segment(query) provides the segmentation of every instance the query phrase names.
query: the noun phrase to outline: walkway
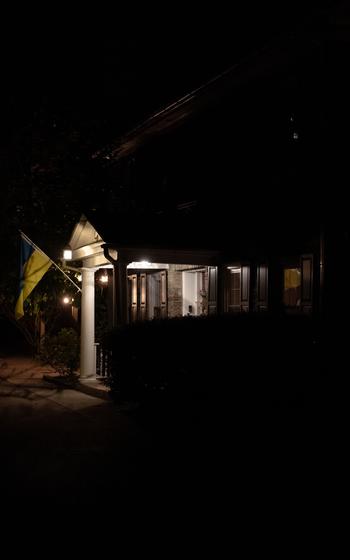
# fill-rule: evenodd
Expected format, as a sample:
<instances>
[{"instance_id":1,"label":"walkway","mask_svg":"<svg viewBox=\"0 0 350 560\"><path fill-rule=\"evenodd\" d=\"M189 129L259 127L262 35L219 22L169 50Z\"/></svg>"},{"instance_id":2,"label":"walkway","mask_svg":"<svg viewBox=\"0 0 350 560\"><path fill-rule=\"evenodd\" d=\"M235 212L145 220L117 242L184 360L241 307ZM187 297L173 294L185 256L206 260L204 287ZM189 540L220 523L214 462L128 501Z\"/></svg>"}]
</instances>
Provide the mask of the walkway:
<instances>
[{"instance_id":1,"label":"walkway","mask_svg":"<svg viewBox=\"0 0 350 560\"><path fill-rule=\"evenodd\" d=\"M36 383L42 384L48 382L56 384L57 386L70 388L96 397L109 400L109 390L102 380L92 379L80 379L76 384L67 383L64 377L59 375L50 365L43 365L37 360L29 356L21 355L23 356L13 356L4 358L0 358L0 380L6 380L11 383L25 385Z\"/></svg>"},{"instance_id":2,"label":"walkway","mask_svg":"<svg viewBox=\"0 0 350 560\"><path fill-rule=\"evenodd\" d=\"M13 508L22 515L36 506L43 506L47 512L51 506L60 505L68 506L104 505L114 501L121 505L122 498L147 488L147 472L157 472L156 464L149 468L154 451L153 438L131 415L121 413L113 403L67 388L57 386L43 379L43 375L49 375L53 373L51 368L44 367L30 357L21 356L0 359L0 492L3 508ZM107 514L107 510L88 511L90 515Z\"/></svg>"},{"instance_id":3,"label":"walkway","mask_svg":"<svg viewBox=\"0 0 350 560\"><path fill-rule=\"evenodd\" d=\"M197 509L212 502L212 511L227 511L220 501L223 495L227 503L234 504L241 516L250 515L252 503L269 504L273 493L285 502L296 498L300 501L306 497L299 492L306 480L314 500L321 488L324 497L324 480L331 475L336 486L347 463L345 439L339 437L339 425L329 421L330 415L319 416L298 411L273 411L264 418L250 410L237 413L209 406L203 419L194 422L190 417L182 418L180 409L175 412L170 424L157 414L150 422L138 413L124 413L111 402L45 381L42 376L53 374L52 370L27 357L0 359L0 492L3 509L8 514L12 507L23 516L25 510L30 514L34 505L47 513L58 505L63 505L67 516L71 507L76 516L78 505L87 514L89 526L99 522L103 525L103 515L109 516L111 507L122 513L127 503L135 508L142 500L149 508L158 499L169 505L177 500L187 507L192 502Z\"/></svg>"}]
</instances>

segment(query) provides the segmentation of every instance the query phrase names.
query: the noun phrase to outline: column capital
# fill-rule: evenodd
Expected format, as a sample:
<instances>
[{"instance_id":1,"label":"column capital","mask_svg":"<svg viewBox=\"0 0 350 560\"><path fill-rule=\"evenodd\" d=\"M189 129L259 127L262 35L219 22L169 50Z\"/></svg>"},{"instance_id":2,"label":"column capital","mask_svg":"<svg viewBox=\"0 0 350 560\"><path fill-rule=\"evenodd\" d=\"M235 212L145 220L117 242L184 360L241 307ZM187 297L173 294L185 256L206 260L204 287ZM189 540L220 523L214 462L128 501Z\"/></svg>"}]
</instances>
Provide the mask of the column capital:
<instances>
[{"instance_id":1,"label":"column capital","mask_svg":"<svg viewBox=\"0 0 350 560\"><path fill-rule=\"evenodd\" d=\"M100 268L96 267L89 267L83 266L79 269L83 272L89 272L94 273Z\"/></svg>"}]
</instances>

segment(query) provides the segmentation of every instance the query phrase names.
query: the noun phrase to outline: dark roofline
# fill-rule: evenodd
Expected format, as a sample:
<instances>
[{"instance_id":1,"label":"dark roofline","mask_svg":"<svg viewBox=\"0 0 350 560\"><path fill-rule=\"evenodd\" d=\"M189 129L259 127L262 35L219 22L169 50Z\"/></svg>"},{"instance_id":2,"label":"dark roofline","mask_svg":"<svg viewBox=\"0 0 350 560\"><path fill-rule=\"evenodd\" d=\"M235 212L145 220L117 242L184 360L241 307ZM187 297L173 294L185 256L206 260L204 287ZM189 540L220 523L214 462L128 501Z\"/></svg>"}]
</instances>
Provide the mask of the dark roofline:
<instances>
[{"instance_id":1,"label":"dark roofline","mask_svg":"<svg viewBox=\"0 0 350 560\"><path fill-rule=\"evenodd\" d=\"M196 89L157 112L128 132L113 144L95 153L92 158L103 158L108 163L116 162L132 153L154 136L174 128L205 108L211 103L217 103L234 88L245 84L252 80L271 75L281 66L287 67L294 62L300 56L305 56L305 52L319 47L321 43L320 38L290 33L287 37L283 37L261 48Z\"/></svg>"}]
</instances>

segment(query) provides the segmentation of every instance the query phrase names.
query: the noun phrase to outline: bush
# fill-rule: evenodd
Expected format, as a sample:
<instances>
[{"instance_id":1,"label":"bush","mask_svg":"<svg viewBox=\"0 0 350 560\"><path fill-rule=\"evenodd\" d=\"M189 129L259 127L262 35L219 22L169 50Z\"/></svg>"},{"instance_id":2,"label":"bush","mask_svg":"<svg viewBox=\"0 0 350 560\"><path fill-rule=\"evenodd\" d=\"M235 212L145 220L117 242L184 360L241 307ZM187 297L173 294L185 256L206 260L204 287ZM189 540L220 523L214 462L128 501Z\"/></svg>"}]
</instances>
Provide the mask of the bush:
<instances>
[{"instance_id":1,"label":"bush","mask_svg":"<svg viewBox=\"0 0 350 560\"><path fill-rule=\"evenodd\" d=\"M229 314L220 316L191 317L157 320L132 324L109 333L102 342L105 349L112 352L111 375L108 381L113 396L145 402L190 403L208 401L212 403L235 403L240 406L248 402L256 402L261 399L284 396L288 398L299 389L303 390L313 357L313 326L311 320L305 317L288 317L275 319L267 315L244 315L234 316Z\"/></svg>"},{"instance_id":2,"label":"bush","mask_svg":"<svg viewBox=\"0 0 350 560\"><path fill-rule=\"evenodd\" d=\"M55 335L45 337L41 345L39 357L43 362L51 365L56 371L62 375L73 375L79 363L79 338L77 332L71 328L63 328Z\"/></svg>"}]
</instances>

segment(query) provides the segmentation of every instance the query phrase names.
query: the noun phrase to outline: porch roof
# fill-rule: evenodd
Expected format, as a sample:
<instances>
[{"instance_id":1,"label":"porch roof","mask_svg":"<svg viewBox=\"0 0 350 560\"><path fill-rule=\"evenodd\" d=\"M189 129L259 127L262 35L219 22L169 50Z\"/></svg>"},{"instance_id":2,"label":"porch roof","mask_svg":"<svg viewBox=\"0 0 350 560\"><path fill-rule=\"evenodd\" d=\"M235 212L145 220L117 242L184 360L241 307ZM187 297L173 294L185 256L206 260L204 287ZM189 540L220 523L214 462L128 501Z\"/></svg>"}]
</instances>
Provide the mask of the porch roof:
<instances>
[{"instance_id":1,"label":"porch roof","mask_svg":"<svg viewBox=\"0 0 350 560\"><path fill-rule=\"evenodd\" d=\"M190 214L173 212L155 213L149 213L121 215L110 212L96 212L87 215L89 220L100 234L105 243L116 248L124 249L131 248L170 250L220 250L221 245L204 216L195 211Z\"/></svg>"},{"instance_id":2,"label":"porch roof","mask_svg":"<svg viewBox=\"0 0 350 560\"><path fill-rule=\"evenodd\" d=\"M249 212L238 212L222 203L213 202L211 207L195 207L191 212L173 211L158 213L145 213L138 215L117 215L112 212L94 212L88 215L89 220L100 234L105 244L118 250L131 250L199 252L203 251L217 256L246 258L268 252L282 252L298 247L319 233L321 225L319 216L307 212L303 215L292 206L283 213L268 217L259 214L258 209L251 208Z\"/></svg>"},{"instance_id":3,"label":"porch roof","mask_svg":"<svg viewBox=\"0 0 350 560\"><path fill-rule=\"evenodd\" d=\"M179 221L170 216L144 215L137 218L134 223L132 218L117 216L112 213L93 212L91 217L83 215L74 228L69 244L73 252L73 260L82 260L84 265L93 267L110 265L104 254L104 248L113 249L118 253L114 257L128 262L139 261L148 261L160 263L189 264L216 264L221 250L213 244L213 240L198 230L199 225L205 230L204 224L198 224L195 220L184 219Z\"/></svg>"},{"instance_id":4,"label":"porch roof","mask_svg":"<svg viewBox=\"0 0 350 560\"><path fill-rule=\"evenodd\" d=\"M320 225L316 219L308 214L304 216L297 213L292 215L285 213L272 221L254 214L245 215L235 219L230 208L214 208L210 210L197 209L191 212L147 213L140 215L121 215L111 211L107 212L97 211L83 215L73 232L70 242L74 260L83 260L85 266L108 266L111 262L105 257L104 249L115 250L118 254L114 257L128 262L137 261L147 261L161 263L188 264L214 264L234 260L246 260L251 258L305 251L307 244L315 240L320 230Z\"/></svg>"}]
</instances>

